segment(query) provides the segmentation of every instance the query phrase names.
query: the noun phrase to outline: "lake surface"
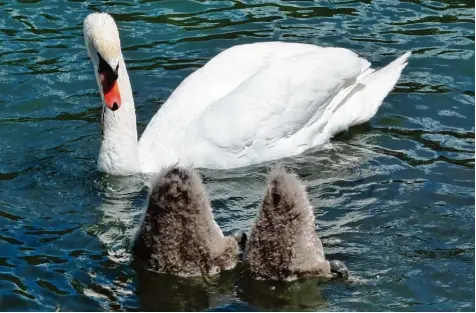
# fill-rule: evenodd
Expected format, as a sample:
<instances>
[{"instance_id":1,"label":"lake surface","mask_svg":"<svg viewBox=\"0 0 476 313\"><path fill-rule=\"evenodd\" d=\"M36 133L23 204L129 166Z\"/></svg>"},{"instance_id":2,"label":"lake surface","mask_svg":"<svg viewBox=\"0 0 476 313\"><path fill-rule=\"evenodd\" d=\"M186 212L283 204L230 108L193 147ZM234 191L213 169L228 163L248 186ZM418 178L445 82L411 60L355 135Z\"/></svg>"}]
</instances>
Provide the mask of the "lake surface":
<instances>
[{"instance_id":1,"label":"lake surface","mask_svg":"<svg viewBox=\"0 0 476 313\"><path fill-rule=\"evenodd\" d=\"M475 311L474 120L474 1L448 1L157 1L22 1L0 1L0 310L255 310L326 310ZM83 42L82 21L92 11L112 12L118 24L135 96L140 133L180 81L219 52L234 45L259 41L280 40L350 48L365 57L379 68L410 49L414 53L397 86L371 121L336 137L328 147L281 161L300 175L306 183L317 219L317 224L328 258L345 261L353 276L349 282L322 282L311 280L287 285L245 281L235 272L226 273L210 282L180 280L141 273L130 266L129 245L148 192L141 177L118 179L97 172L96 161L100 140L100 98ZM230 171L201 171L213 203L216 220L226 233L250 229L263 195L269 163Z\"/></svg>"}]
</instances>

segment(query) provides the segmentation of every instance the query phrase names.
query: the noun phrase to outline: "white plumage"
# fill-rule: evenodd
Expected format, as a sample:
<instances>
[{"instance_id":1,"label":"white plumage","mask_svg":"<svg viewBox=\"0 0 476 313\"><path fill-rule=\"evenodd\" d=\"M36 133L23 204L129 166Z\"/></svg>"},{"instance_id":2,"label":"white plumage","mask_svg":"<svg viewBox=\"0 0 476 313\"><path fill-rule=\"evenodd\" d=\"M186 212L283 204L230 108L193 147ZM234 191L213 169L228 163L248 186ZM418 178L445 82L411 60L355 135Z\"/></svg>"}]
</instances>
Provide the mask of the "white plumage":
<instances>
[{"instance_id":1,"label":"white plumage","mask_svg":"<svg viewBox=\"0 0 476 313\"><path fill-rule=\"evenodd\" d=\"M312 147L324 144L334 135L354 125L366 122L375 115L384 98L393 88L407 62L409 51L385 67L376 71L370 68L370 63L350 50L339 48L325 48L307 44L276 42L267 42L234 46L220 53L201 68L190 75L182 82L152 119L137 144L139 165L135 170L128 171L123 163L120 168L114 167L115 155L109 154L109 163L99 168L112 174L126 174L137 171L146 172L156 172L165 166L177 163L209 168L234 168L299 154ZM96 13L86 19L85 26L100 19L104 30L102 36L108 36L107 27L117 27L109 15ZM127 75L119 73L119 84L126 99L133 98ZM102 41L84 34L89 49L94 49L95 43ZM109 118L118 118L116 114L105 114L105 125ZM135 123L135 114L128 114L119 118L133 118ZM134 106L133 100L122 105ZM103 56L107 61L115 56Z\"/></svg>"}]
</instances>

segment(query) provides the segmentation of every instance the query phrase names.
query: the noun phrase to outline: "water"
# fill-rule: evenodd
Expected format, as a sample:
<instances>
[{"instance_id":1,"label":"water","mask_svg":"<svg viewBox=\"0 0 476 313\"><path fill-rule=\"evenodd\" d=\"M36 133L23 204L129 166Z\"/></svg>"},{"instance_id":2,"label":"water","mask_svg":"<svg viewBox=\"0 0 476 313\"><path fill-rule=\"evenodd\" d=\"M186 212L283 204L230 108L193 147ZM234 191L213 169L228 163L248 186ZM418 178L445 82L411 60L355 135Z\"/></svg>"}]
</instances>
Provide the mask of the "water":
<instances>
[{"instance_id":1,"label":"water","mask_svg":"<svg viewBox=\"0 0 476 313\"><path fill-rule=\"evenodd\" d=\"M139 310L143 309L308 310L463 310L474 311L474 186L474 1L292 1L115 1L22 1L0 1L0 203L0 310ZM236 272L227 273L207 283L144 275L130 267L128 247L147 193L141 178L117 179L97 173L95 160L100 143L100 99L82 39L82 20L88 13L101 10L113 13L118 23L135 95L140 131L181 80L223 49L239 44L272 39L350 48L369 59L378 68L410 49L414 54L397 87L370 122L337 137L329 148L282 161L306 181L328 257L345 261L354 277L349 283L309 281L288 285L243 281ZM265 175L269 164L229 171L202 171L215 211L217 222L226 231L249 230L265 187Z\"/></svg>"}]
</instances>

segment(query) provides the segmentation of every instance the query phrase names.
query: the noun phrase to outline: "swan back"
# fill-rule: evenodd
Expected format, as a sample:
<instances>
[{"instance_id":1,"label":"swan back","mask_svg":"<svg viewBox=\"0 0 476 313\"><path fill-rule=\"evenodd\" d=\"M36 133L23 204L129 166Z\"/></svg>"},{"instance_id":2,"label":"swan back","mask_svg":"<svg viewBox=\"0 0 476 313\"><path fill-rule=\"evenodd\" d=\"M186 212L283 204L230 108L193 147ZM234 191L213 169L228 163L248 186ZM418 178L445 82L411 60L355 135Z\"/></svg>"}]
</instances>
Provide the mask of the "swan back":
<instances>
[{"instance_id":1,"label":"swan back","mask_svg":"<svg viewBox=\"0 0 476 313\"><path fill-rule=\"evenodd\" d=\"M193 152L193 158L188 158L189 147L197 147L199 143L203 142L202 137L191 146L188 131L196 132L205 111L214 103L227 96L242 83L270 64L291 56L322 49L314 45L306 44L275 42L261 42L234 46L223 51L210 60L202 67L186 77L183 81L174 91L147 126L142 135L139 142L139 149L141 157L141 165L144 172L157 172L157 164L155 156L160 154L164 164L175 163L179 157L185 163L204 165L197 152ZM175 147L173 149L162 149L162 145ZM211 123L216 126L218 119ZM170 128L176 130L171 133Z\"/></svg>"},{"instance_id":2,"label":"swan back","mask_svg":"<svg viewBox=\"0 0 476 313\"><path fill-rule=\"evenodd\" d=\"M252 276L259 279L286 280L291 280L299 277L319 275L325 276L330 274L329 262L325 261L322 244L315 231L314 217L305 188L296 175L288 172L284 168L273 169L269 175L267 188L263 201L244 254L244 260Z\"/></svg>"}]
</instances>

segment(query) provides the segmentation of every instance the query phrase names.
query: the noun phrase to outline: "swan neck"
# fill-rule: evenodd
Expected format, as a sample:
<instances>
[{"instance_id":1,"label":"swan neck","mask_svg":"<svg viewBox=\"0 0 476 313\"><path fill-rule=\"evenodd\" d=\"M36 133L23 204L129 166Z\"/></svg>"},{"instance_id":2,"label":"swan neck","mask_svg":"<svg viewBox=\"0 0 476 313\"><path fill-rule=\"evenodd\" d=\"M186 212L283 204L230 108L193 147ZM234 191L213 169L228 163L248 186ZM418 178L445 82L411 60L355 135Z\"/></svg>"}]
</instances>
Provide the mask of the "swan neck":
<instances>
[{"instance_id":1,"label":"swan neck","mask_svg":"<svg viewBox=\"0 0 476 313\"><path fill-rule=\"evenodd\" d=\"M122 103L121 107L117 110L113 111L106 107L99 78L96 72L96 76L103 100L102 113L102 140L98 160L98 166L100 170L114 175L130 175L139 172L139 163L137 137L136 116L134 103L131 86L124 60L121 55L117 82L119 87Z\"/></svg>"}]
</instances>

